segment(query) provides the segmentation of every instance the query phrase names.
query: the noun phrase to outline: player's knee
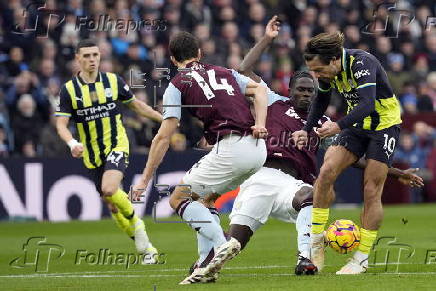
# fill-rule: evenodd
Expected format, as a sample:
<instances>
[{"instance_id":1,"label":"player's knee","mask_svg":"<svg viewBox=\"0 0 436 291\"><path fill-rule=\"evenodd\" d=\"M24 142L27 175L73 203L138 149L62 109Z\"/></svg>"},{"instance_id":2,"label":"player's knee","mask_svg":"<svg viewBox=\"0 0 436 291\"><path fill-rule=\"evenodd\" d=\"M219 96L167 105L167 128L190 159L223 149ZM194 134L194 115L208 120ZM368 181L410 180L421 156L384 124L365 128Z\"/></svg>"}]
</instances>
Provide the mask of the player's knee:
<instances>
[{"instance_id":1,"label":"player's knee","mask_svg":"<svg viewBox=\"0 0 436 291\"><path fill-rule=\"evenodd\" d=\"M364 190L365 196L369 195L373 195L378 193L380 192L381 194L381 191L384 185L384 180L380 178L376 177L372 177L364 179Z\"/></svg>"},{"instance_id":2,"label":"player's knee","mask_svg":"<svg viewBox=\"0 0 436 291\"><path fill-rule=\"evenodd\" d=\"M177 209L180 204L181 203L187 199L197 200L199 197L197 194L193 193L186 187L180 187L180 186L175 188L175 189L171 195L169 201L170 206L175 210Z\"/></svg>"},{"instance_id":3,"label":"player's knee","mask_svg":"<svg viewBox=\"0 0 436 291\"><path fill-rule=\"evenodd\" d=\"M336 166L332 163L327 161L325 161L322 166L320 170L320 173L318 179L321 183L321 181L326 182L334 182L338 175L338 170Z\"/></svg>"},{"instance_id":4,"label":"player's knee","mask_svg":"<svg viewBox=\"0 0 436 291\"><path fill-rule=\"evenodd\" d=\"M296 192L292 202L292 207L297 211L301 210L301 208L312 205L313 203L313 187L303 186L300 190Z\"/></svg>"},{"instance_id":5,"label":"player's knee","mask_svg":"<svg viewBox=\"0 0 436 291\"><path fill-rule=\"evenodd\" d=\"M101 190L101 194L102 192L103 196L112 196L118 189L118 187L113 185L107 184L109 185L102 185Z\"/></svg>"},{"instance_id":6,"label":"player's knee","mask_svg":"<svg viewBox=\"0 0 436 291\"><path fill-rule=\"evenodd\" d=\"M173 209L177 209L177 208L179 205L183 200L184 199L181 199L173 195L171 195L169 201L170 207Z\"/></svg>"}]
</instances>

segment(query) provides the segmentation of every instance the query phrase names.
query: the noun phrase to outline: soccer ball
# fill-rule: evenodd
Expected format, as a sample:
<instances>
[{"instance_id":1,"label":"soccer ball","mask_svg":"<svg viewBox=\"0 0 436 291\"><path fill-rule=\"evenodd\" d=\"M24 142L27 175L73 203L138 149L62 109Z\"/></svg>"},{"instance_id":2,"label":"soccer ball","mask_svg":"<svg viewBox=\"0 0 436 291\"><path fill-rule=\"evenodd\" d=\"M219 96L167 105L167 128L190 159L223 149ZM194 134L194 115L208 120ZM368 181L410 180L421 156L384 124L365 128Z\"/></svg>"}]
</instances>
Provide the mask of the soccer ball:
<instances>
[{"instance_id":1,"label":"soccer ball","mask_svg":"<svg viewBox=\"0 0 436 291\"><path fill-rule=\"evenodd\" d=\"M360 233L359 228L353 221L344 219L340 219L332 223L328 228L325 234L326 238L326 243L333 249L341 254L345 254L349 253L359 245L360 241Z\"/></svg>"}]
</instances>

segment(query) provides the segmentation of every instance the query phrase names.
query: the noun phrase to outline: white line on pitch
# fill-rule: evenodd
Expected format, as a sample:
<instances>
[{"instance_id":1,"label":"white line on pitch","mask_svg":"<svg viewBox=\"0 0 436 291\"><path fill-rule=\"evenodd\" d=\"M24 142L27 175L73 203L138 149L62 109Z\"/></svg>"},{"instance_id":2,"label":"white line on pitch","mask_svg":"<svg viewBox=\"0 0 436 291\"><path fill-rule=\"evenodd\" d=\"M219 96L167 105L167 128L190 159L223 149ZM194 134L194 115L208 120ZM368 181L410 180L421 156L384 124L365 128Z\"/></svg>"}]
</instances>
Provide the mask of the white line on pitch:
<instances>
[{"instance_id":1,"label":"white line on pitch","mask_svg":"<svg viewBox=\"0 0 436 291\"><path fill-rule=\"evenodd\" d=\"M173 274L154 274L150 275L146 274L136 275L127 274L121 275L107 275L99 274L94 275L86 274L66 275L52 274L31 274L29 275L4 275L0 276L0 278L106 278L129 277L135 278L152 277L178 277L181 275ZM296 276L292 273L280 273L258 274L231 274L225 273L224 276L235 277L254 277L277 276ZM398 273L368 273L365 275L436 275L436 272L400 272Z\"/></svg>"}]
</instances>

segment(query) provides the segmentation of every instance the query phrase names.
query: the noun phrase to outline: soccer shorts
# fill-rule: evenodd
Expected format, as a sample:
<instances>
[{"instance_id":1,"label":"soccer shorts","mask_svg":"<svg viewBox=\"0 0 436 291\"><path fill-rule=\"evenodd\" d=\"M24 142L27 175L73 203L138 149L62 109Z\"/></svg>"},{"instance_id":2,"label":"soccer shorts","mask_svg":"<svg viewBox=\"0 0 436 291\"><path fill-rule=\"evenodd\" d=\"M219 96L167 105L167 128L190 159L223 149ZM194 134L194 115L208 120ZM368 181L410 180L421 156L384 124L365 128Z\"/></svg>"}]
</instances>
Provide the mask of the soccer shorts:
<instances>
[{"instance_id":1,"label":"soccer shorts","mask_svg":"<svg viewBox=\"0 0 436 291\"><path fill-rule=\"evenodd\" d=\"M379 131L365 130L353 127L342 130L331 145L337 145L344 146L349 151L356 155L360 159L364 154L367 159L372 159L386 164L391 167L393 159L393 155L397 145L400 132L400 125L396 125Z\"/></svg>"},{"instance_id":2,"label":"soccer shorts","mask_svg":"<svg viewBox=\"0 0 436 291\"><path fill-rule=\"evenodd\" d=\"M249 226L253 232L266 222L270 216L289 223L295 223L298 213L292 206L292 202L296 193L304 186L312 187L312 185L307 184L280 170L272 168L263 167L248 179L240 186L240 190L234 202L232 211L230 215L231 220L230 224L237 224Z\"/></svg>"},{"instance_id":3,"label":"soccer shorts","mask_svg":"<svg viewBox=\"0 0 436 291\"><path fill-rule=\"evenodd\" d=\"M128 166L128 154L124 152L120 151L111 151L106 158L101 166L93 169L88 169L89 175L92 179L98 192L103 195L101 190L102 182L102 178L105 171L110 170L117 170L124 173Z\"/></svg>"},{"instance_id":4,"label":"soccer shorts","mask_svg":"<svg viewBox=\"0 0 436 291\"><path fill-rule=\"evenodd\" d=\"M251 136L228 135L214 145L212 150L195 164L192 167L183 178L183 183L191 186L191 191L202 197L212 193L222 194L235 189L249 177L261 168L265 161L267 154L265 142L263 139L256 139Z\"/></svg>"}]
</instances>

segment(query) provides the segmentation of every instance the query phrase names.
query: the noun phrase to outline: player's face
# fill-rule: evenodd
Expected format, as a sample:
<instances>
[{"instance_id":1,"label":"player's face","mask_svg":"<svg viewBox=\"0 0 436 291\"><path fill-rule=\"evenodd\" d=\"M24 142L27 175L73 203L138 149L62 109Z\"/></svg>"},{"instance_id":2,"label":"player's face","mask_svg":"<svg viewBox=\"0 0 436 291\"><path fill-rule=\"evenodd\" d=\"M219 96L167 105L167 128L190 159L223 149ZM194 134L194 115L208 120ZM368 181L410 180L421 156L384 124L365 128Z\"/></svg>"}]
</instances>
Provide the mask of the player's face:
<instances>
[{"instance_id":1,"label":"player's face","mask_svg":"<svg viewBox=\"0 0 436 291\"><path fill-rule=\"evenodd\" d=\"M80 53L76 54L76 58L79 64L81 70L87 72L92 72L97 71L100 63L100 52L98 46L93 46L95 47L88 47L80 48L79 52Z\"/></svg>"},{"instance_id":2,"label":"player's face","mask_svg":"<svg viewBox=\"0 0 436 291\"><path fill-rule=\"evenodd\" d=\"M315 57L315 58L309 61L305 61L310 71L314 73L315 77L322 81L326 82L330 82L338 73L339 72L337 66L338 60L331 60L329 64L325 64L317 57Z\"/></svg>"},{"instance_id":3,"label":"player's face","mask_svg":"<svg viewBox=\"0 0 436 291\"><path fill-rule=\"evenodd\" d=\"M296 80L293 88L290 92L294 99L294 106L299 109L304 110L308 110L313 99L315 94L315 87L314 82L311 78L303 77Z\"/></svg>"}]
</instances>

